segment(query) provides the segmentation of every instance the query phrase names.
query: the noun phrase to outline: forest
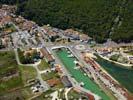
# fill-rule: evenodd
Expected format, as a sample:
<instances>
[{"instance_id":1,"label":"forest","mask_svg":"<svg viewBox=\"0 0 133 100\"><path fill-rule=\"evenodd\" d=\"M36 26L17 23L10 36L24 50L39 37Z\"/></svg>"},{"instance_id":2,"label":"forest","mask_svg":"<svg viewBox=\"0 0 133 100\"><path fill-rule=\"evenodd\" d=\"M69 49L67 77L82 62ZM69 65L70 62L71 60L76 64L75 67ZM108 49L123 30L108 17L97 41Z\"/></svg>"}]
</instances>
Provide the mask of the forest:
<instances>
[{"instance_id":1,"label":"forest","mask_svg":"<svg viewBox=\"0 0 133 100\"><path fill-rule=\"evenodd\" d=\"M85 33L87 34L95 40L100 43L104 42L109 38L116 42L131 42L133 39L133 1L131 0L0 0L0 3L12 4L16 4L18 8L18 9L16 13L23 16L28 19L34 21L40 25L49 24L53 27L64 29L72 28L76 30L81 30Z\"/></svg>"}]
</instances>

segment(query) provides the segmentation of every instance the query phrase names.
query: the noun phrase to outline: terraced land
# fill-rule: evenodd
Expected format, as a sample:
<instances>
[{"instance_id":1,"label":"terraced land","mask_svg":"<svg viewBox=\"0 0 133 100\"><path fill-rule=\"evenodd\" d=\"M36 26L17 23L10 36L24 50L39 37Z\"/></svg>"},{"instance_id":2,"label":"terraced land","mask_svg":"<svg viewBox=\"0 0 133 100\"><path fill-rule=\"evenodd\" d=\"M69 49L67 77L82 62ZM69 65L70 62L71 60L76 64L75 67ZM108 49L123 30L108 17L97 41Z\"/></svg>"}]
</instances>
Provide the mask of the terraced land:
<instances>
[{"instance_id":1,"label":"terraced land","mask_svg":"<svg viewBox=\"0 0 133 100\"><path fill-rule=\"evenodd\" d=\"M21 87L22 83L21 77L17 63L15 59L14 52L12 51L4 51L0 52L0 96L2 92L3 93L7 91L10 91L19 87Z\"/></svg>"}]
</instances>

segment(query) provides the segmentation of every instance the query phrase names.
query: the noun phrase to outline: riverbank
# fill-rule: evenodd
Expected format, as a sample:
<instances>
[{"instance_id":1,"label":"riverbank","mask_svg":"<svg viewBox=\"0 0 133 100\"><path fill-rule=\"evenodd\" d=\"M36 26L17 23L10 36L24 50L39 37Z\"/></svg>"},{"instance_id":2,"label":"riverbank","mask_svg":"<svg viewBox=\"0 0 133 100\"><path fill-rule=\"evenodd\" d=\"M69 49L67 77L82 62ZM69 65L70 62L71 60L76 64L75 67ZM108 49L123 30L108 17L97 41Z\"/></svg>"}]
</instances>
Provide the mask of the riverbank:
<instances>
[{"instance_id":1,"label":"riverbank","mask_svg":"<svg viewBox=\"0 0 133 100\"><path fill-rule=\"evenodd\" d=\"M105 57L101 56L103 55L97 55L99 56L105 60L106 60L113 63L120 65L122 65L120 66L127 69L133 69L132 66L133 68L133 65L131 64L125 64L111 60L109 58Z\"/></svg>"},{"instance_id":2,"label":"riverbank","mask_svg":"<svg viewBox=\"0 0 133 100\"><path fill-rule=\"evenodd\" d=\"M107 71L107 73L108 73L116 80L124 87L132 94L133 93L133 89L131 88L133 85L133 78L132 80L133 74L133 70L127 69L121 66L122 65L115 64L102 58L99 56L96 57L98 58L94 60L103 68L103 69Z\"/></svg>"}]
</instances>

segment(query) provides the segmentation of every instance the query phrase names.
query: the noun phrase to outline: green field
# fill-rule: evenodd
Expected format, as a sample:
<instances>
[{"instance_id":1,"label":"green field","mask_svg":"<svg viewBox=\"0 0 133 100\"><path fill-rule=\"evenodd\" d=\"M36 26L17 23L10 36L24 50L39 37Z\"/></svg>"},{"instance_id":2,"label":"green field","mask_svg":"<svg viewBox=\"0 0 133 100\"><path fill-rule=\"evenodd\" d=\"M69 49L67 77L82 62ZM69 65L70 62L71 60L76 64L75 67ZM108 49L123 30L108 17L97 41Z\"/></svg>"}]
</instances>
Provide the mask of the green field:
<instances>
[{"instance_id":1,"label":"green field","mask_svg":"<svg viewBox=\"0 0 133 100\"><path fill-rule=\"evenodd\" d=\"M14 52L12 51L2 51L4 52L0 52L0 80L1 78L0 87L0 93L1 93L17 88L22 86L22 81L18 66L15 59ZM7 79L2 79L5 78ZM13 76L14 75L16 76Z\"/></svg>"},{"instance_id":2,"label":"green field","mask_svg":"<svg viewBox=\"0 0 133 100\"><path fill-rule=\"evenodd\" d=\"M37 73L35 69L31 66L23 66L17 65L17 63L15 59L15 56L13 51L6 51L4 52L0 52L0 80L3 78L3 77L11 75L9 76L15 75L13 74L10 75L9 73L14 72L14 73L18 73L18 75L8 79L9 80L4 80L0 81L0 96L0 100L16 100L21 99L19 100L24 100L33 96L34 96L34 95L31 90L29 86L28 87L24 87L27 83L28 80L32 79L36 79Z\"/></svg>"},{"instance_id":3,"label":"green field","mask_svg":"<svg viewBox=\"0 0 133 100\"><path fill-rule=\"evenodd\" d=\"M59 75L55 72L47 72L49 73L45 73L41 74L42 77L44 81L54 78L59 78Z\"/></svg>"},{"instance_id":4,"label":"green field","mask_svg":"<svg viewBox=\"0 0 133 100\"><path fill-rule=\"evenodd\" d=\"M19 69L21 73L21 77L24 85L28 83L26 82L31 79L36 79L37 75L37 71L36 73L35 67L34 69L32 66L19 66Z\"/></svg>"},{"instance_id":5,"label":"green field","mask_svg":"<svg viewBox=\"0 0 133 100\"><path fill-rule=\"evenodd\" d=\"M49 64L43 59L39 65L38 64L38 69L41 71L49 68Z\"/></svg>"},{"instance_id":6,"label":"green field","mask_svg":"<svg viewBox=\"0 0 133 100\"><path fill-rule=\"evenodd\" d=\"M73 90L69 91L67 95L68 95L68 100L75 100L73 99L78 100L81 96L83 98L83 94L81 93L79 93L75 91L72 89ZM87 98L82 99L85 100L89 100Z\"/></svg>"},{"instance_id":7,"label":"green field","mask_svg":"<svg viewBox=\"0 0 133 100\"><path fill-rule=\"evenodd\" d=\"M110 99L101 89L98 85L93 82L95 81L92 81L89 77L84 75L84 74L81 70L77 70L73 68L75 67L74 60L77 58L68 58L67 56L69 55L66 50L67 49L63 49L60 51L55 51L57 55L62 62L73 77L80 83L80 82L84 82L84 86L83 87L87 89L100 96L100 98L101 96L103 100L110 100Z\"/></svg>"}]
</instances>

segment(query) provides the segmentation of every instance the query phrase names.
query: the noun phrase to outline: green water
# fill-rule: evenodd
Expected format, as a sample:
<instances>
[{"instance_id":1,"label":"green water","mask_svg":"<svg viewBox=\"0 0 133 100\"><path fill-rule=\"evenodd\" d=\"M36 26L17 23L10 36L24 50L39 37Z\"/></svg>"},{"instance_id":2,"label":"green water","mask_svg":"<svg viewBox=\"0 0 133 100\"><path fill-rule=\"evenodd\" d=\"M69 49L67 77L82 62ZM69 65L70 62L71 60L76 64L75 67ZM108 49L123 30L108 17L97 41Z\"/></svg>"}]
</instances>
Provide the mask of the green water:
<instances>
[{"instance_id":1,"label":"green water","mask_svg":"<svg viewBox=\"0 0 133 100\"><path fill-rule=\"evenodd\" d=\"M133 93L133 70L126 69L122 68L122 66L112 63L101 58L97 56L99 58L95 60L113 77L123 86L129 91L132 93Z\"/></svg>"},{"instance_id":2,"label":"green water","mask_svg":"<svg viewBox=\"0 0 133 100\"><path fill-rule=\"evenodd\" d=\"M89 77L85 76L83 72L80 70L78 70L74 69L75 65L75 63L73 61L77 58L68 58L67 56L69 55L65 49L64 49L60 51L57 51L56 53L57 55L65 66L70 73L76 80L77 81L80 83L80 82L84 82L84 88L85 88L92 91L94 93L100 96L100 98L101 96L103 100L110 100L110 98L101 90L99 86L92 81Z\"/></svg>"}]
</instances>

